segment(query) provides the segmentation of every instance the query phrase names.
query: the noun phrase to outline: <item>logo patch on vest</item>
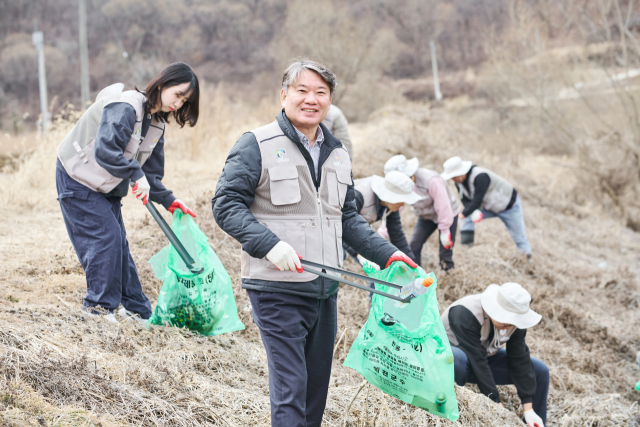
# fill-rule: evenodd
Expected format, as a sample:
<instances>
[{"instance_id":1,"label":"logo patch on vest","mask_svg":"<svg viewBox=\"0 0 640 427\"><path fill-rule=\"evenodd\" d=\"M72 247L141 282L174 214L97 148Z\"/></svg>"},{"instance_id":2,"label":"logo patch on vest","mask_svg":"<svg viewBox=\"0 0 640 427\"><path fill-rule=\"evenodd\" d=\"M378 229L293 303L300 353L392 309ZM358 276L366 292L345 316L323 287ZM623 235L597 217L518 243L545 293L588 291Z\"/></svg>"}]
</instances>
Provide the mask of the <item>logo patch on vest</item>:
<instances>
[{"instance_id":1,"label":"logo patch on vest","mask_svg":"<svg viewBox=\"0 0 640 427\"><path fill-rule=\"evenodd\" d=\"M138 137L140 135L141 131L140 127L139 130L138 128L135 132L135 136Z\"/></svg>"},{"instance_id":2,"label":"logo patch on vest","mask_svg":"<svg viewBox=\"0 0 640 427\"><path fill-rule=\"evenodd\" d=\"M277 161L280 162L289 161L289 158L285 158L284 156L286 153L287 152L283 149L277 149L276 152Z\"/></svg>"},{"instance_id":3,"label":"logo patch on vest","mask_svg":"<svg viewBox=\"0 0 640 427\"><path fill-rule=\"evenodd\" d=\"M346 167L346 164L342 163L341 164L339 153L336 152L334 155L335 162L334 160L333 165L336 166Z\"/></svg>"}]
</instances>

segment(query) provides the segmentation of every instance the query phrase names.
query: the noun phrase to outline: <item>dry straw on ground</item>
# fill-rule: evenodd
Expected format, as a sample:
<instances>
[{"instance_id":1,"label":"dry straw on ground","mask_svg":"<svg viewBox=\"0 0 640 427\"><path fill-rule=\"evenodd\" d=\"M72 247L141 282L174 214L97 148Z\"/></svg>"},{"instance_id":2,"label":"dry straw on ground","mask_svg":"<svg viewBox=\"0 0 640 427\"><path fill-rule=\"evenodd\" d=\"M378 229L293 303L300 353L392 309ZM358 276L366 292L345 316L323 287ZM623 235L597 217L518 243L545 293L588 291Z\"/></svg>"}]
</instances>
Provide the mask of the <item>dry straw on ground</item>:
<instances>
[{"instance_id":1,"label":"dry straw on ground","mask_svg":"<svg viewBox=\"0 0 640 427\"><path fill-rule=\"evenodd\" d=\"M0 175L0 194L5 202L1 218L0 334L0 425L188 426L217 425L227 426L270 425L266 358L245 292L240 288L238 243L217 228L210 214L210 200L225 157L231 144L245 131L275 115L279 107L265 100L259 118L242 115L229 116L228 120L214 120L224 108L241 109L219 96L215 104L203 107L210 115L199 130L168 130L165 183L198 212L197 221L231 276L240 316L248 329L210 339L170 327L146 330L130 319L117 325L79 313L85 280L66 233L55 197L54 172L55 146L64 129L51 133L17 171ZM369 123L352 125L356 178L380 172L387 157L401 152L418 156L423 165L437 168L446 157L460 153L512 180L523 199L527 229L534 251L534 262L530 265L517 252L504 226L497 219L484 221L478 227L474 248L455 246L456 269L448 276L437 269L437 239L432 236L423 253L423 265L438 274L440 310L464 295L482 291L489 283L519 282L533 293L533 308L543 314L543 321L527 333L532 355L545 361L551 369L548 426L638 426L640 415L633 385L640 375L633 359L640 344L638 301L640 237L605 214L594 199L578 204L574 196L581 191L571 171L572 157L559 158L520 150L504 150L503 137L489 135L481 126L483 111L465 107L431 109L419 104L376 111ZM325 426L445 426L453 424L395 399L364 383L359 374L342 366L346 353L369 314L366 295L354 289L340 290L338 338L325 418ZM129 241L147 295L154 301L161 286L146 261L166 243L160 231L134 198L122 200ZM470 387L456 388L461 414L458 426L520 426L521 407L513 386L501 387L504 411ZM409 208L402 211L408 235L415 220ZM348 260L346 267L356 270L358 265Z\"/></svg>"}]
</instances>

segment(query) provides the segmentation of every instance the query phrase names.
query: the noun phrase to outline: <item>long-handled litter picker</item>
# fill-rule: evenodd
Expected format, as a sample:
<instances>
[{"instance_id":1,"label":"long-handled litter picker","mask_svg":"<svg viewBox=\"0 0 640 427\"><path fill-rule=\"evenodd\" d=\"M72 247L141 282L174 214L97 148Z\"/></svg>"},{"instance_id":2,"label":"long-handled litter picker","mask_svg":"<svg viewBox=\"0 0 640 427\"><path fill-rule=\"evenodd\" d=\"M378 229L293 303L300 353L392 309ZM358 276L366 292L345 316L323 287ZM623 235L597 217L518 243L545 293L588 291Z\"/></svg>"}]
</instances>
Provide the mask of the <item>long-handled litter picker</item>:
<instances>
[{"instance_id":1,"label":"long-handled litter picker","mask_svg":"<svg viewBox=\"0 0 640 427\"><path fill-rule=\"evenodd\" d=\"M194 265L195 263L194 259L189 254L164 219L159 213L153 203L149 200L147 200L146 206L151 215L174 247L185 264L193 274L199 274L203 272L205 268L196 269Z\"/></svg>"},{"instance_id":2,"label":"long-handled litter picker","mask_svg":"<svg viewBox=\"0 0 640 427\"><path fill-rule=\"evenodd\" d=\"M411 298L409 297L404 299L388 293L352 282L348 280L336 277L328 274L327 271L331 271L337 273L347 275L356 278L381 284L397 289L402 289L402 286L389 282L362 275L338 268L328 266L302 259L299 260L303 266L304 271L314 274L352 286L365 291L375 293L382 296L405 303L411 303Z\"/></svg>"}]
</instances>

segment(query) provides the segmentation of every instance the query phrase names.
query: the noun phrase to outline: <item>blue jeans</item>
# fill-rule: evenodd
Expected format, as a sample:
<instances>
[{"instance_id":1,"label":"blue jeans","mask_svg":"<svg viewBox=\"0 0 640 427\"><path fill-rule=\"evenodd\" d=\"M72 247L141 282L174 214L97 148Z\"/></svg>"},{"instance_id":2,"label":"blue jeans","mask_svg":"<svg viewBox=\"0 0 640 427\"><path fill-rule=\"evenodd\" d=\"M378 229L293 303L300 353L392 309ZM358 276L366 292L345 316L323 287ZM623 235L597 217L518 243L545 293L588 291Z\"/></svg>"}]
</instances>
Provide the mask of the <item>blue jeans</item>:
<instances>
[{"instance_id":1,"label":"blue jeans","mask_svg":"<svg viewBox=\"0 0 640 427\"><path fill-rule=\"evenodd\" d=\"M531 247L525 232L525 228L522 202L520 196L518 195L514 204L511 208L496 214L496 213L483 209L480 209L483 215L483 219L499 217L506 226L508 231L520 252L527 255L531 255ZM468 216L461 220L461 231L474 231L476 226Z\"/></svg>"},{"instance_id":2,"label":"blue jeans","mask_svg":"<svg viewBox=\"0 0 640 427\"><path fill-rule=\"evenodd\" d=\"M106 198L104 194L93 191L74 180L64 171L56 167L56 182L60 206L68 234L81 264L85 272L87 285L83 306L91 312L93 307L99 306L111 312L122 304L125 309L138 314L143 319L148 319L152 313L150 301L143 292L134 261L130 253L121 211L121 198L117 197Z\"/></svg>"},{"instance_id":3,"label":"blue jeans","mask_svg":"<svg viewBox=\"0 0 640 427\"><path fill-rule=\"evenodd\" d=\"M541 418L546 426L547 408L547 399L550 379L549 370L545 363L536 358L530 357L535 371L537 388L532 403L533 409ZM487 358L496 385L504 385L513 384L509 372L507 350L500 348L496 354ZM464 351L457 347L451 346L454 358L455 382L460 386L464 386L467 382L472 383L478 383L468 362L468 358Z\"/></svg>"}]
</instances>

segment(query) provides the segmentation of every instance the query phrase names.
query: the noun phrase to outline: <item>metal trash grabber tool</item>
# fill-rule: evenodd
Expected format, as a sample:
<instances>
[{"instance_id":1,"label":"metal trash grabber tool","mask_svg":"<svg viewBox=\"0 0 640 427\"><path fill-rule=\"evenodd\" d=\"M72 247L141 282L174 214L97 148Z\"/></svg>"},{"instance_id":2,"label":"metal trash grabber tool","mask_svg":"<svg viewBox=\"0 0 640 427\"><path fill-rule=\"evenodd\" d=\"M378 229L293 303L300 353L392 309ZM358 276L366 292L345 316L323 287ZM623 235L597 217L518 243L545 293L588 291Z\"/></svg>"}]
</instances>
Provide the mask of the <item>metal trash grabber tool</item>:
<instances>
[{"instance_id":1,"label":"metal trash grabber tool","mask_svg":"<svg viewBox=\"0 0 640 427\"><path fill-rule=\"evenodd\" d=\"M375 293L382 296L405 303L410 303L412 299L406 298L404 299L394 295L375 289L352 282L348 280L329 275L326 271L331 271L360 279L385 285L397 289L401 289L403 286L363 275L351 272L340 268L332 267L302 259L300 259L304 271L314 274L352 286L365 291ZM314 267L322 270L322 271L310 268L308 266Z\"/></svg>"},{"instance_id":2,"label":"metal trash grabber tool","mask_svg":"<svg viewBox=\"0 0 640 427\"><path fill-rule=\"evenodd\" d=\"M194 265L195 262L173 232L162 216L160 215L155 206L148 198L146 206L151 215L164 233L165 235L176 250L187 267L194 274L199 274L203 272L205 268L195 269Z\"/></svg>"}]
</instances>

